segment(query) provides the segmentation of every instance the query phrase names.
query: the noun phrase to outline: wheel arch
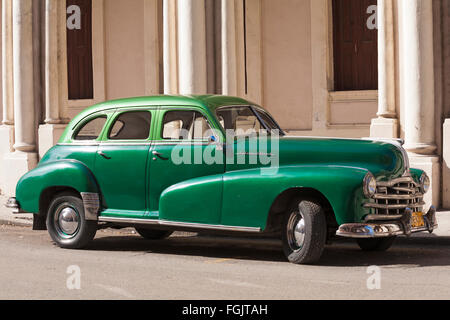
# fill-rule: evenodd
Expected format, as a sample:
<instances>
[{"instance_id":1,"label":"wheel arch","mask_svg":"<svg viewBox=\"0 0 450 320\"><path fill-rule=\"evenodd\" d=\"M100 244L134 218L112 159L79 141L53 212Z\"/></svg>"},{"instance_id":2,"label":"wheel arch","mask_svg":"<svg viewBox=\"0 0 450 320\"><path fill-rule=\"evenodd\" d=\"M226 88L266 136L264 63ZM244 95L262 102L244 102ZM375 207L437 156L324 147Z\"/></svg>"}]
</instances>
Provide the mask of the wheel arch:
<instances>
[{"instance_id":1,"label":"wheel arch","mask_svg":"<svg viewBox=\"0 0 450 320\"><path fill-rule=\"evenodd\" d=\"M39 212L38 214L44 218L47 214L48 209L53 199L58 195L62 193L70 193L79 196L81 199L81 195L79 191L72 187L68 186L52 186L43 190L40 195L39 200Z\"/></svg>"},{"instance_id":2,"label":"wheel arch","mask_svg":"<svg viewBox=\"0 0 450 320\"><path fill-rule=\"evenodd\" d=\"M306 199L311 199L319 202L323 208L326 216L327 225L331 232L337 230L338 224L333 208L329 200L319 191L317 189L304 187L294 187L285 190L279 194L272 204L268 215L266 227L264 232L271 233L278 233L282 224L282 220L285 213L291 205L293 201L303 198Z\"/></svg>"}]
</instances>

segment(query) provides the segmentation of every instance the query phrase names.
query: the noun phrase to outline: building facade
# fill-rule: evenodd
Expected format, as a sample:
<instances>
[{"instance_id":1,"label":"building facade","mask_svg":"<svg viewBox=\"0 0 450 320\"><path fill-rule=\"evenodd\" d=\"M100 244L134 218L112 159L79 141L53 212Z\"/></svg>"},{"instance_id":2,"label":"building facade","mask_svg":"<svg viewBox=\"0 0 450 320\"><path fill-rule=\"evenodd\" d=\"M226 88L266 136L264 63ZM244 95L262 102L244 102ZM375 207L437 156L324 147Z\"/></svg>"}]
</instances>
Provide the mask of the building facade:
<instances>
[{"instance_id":1,"label":"building facade","mask_svg":"<svg viewBox=\"0 0 450 320\"><path fill-rule=\"evenodd\" d=\"M160 94L224 94L244 97L266 107L289 134L311 136L403 138L412 166L424 169L432 178L432 189L426 201L450 209L450 0L104 0L2 0L1 30L2 34L0 157L0 188L4 194L13 195L16 183L22 174L36 166L40 158L55 143L72 117L88 106L106 100L124 97Z\"/></svg>"}]
</instances>

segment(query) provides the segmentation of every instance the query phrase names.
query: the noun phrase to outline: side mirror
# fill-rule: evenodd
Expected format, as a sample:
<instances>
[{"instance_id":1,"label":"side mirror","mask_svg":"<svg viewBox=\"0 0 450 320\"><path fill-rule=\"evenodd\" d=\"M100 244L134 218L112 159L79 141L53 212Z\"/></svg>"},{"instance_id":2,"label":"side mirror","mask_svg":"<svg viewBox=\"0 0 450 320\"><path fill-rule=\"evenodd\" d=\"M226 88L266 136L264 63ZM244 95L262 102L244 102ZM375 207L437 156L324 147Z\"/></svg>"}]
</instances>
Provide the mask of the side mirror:
<instances>
[{"instance_id":1,"label":"side mirror","mask_svg":"<svg viewBox=\"0 0 450 320\"><path fill-rule=\"evenodd\" d=\"M212 144L216 142L217 140L218 139L214 136L210 136L209 139L209 144Z\"/></svg>"}]
</instances>

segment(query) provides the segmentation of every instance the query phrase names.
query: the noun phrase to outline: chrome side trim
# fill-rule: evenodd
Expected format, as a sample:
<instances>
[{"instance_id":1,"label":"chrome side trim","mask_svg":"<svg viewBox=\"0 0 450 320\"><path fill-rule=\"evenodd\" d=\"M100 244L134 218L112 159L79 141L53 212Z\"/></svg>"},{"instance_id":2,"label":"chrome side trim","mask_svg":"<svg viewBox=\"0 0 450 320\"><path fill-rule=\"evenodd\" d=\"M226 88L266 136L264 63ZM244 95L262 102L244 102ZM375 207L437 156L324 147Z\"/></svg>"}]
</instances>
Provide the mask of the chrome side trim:
<instances>
[{"instance_id":1,"label":"chrome side trim","mask_svg":"<svg viewBox=\"0 0 450 320\"><path fill-rule=\"evenodd\" d=\"M133 224L157 225L162 226L176 227L197 229L212 230L230 231L247 232L252 232L257 233L261 232L261 228L247 227L230 226L220 225L213 225L197 223L178 222L165 220L150 220L146 219L126 218L108 217L100 216L97 221L103 222Z\"/></svg>"},{"instance_id":2,"label":"chrome side trim","mask_svg":"<svg viewBox=\"0 0 450 320\"><path fill-rule=\"evenodd\" d=\"M79 142L81 143L76 142L73 142L69 143L58 143L55 145L60 146L98 146L101 145L97 142Z\"/></svg>"},{"instance_id":3,"label":"chrome side trim","mask_svg":"<svg viewBox=\"0 0 450 320\"><path fill-rule=\"evenodd\" d=\"M81 196L83 201L85 216L85 220L92 221L97 221L98 219L98 215L100 208L100 201L99 194L97 193L81 193Z\"/></svg>"}]
</instances>

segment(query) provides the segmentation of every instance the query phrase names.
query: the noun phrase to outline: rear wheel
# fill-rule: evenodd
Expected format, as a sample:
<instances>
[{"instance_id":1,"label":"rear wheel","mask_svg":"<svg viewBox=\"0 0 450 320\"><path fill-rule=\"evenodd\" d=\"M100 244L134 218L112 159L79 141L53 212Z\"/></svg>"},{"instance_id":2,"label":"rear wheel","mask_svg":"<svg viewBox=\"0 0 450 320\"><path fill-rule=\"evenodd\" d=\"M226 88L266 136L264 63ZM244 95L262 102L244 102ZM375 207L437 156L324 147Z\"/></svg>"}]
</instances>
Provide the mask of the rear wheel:
<instances>
[{"instance_id":1,"label":"rear wheel","mask_svg":"<svg viewBox=\"0 0 450 320\"><path fill-rule=\"evenodd\" d=\"M359 239L356 240L360 248L364 251L386 251L391 247L394 242L396 238L395 236L393 237L381 238Z\"/></svg>"},{"instance_id":2,"label":"rear wheel","mask_svg":"<svg viewBox=\"0 0 450 320\"><path fill-rule=\"evenodd\" d=\"M73 193L61 193L54 198L49 207L46 222L48 231L53 241L59 246L63 248L74 249L80 249L85 247L95 236L97 229L97 221L86 221L85 218L83 202L79 196Z\"/></svg>"},{"instance_id":3,"label":"rear wheel","mask_svg":"<svg viewBox=\"0 0 450 320\"><path fill-rule=\"evenodd\" d=\"M325 246L327 233L327 225L325 215L322 206L317 201L311 200L301 200L296 202L286 214L284 219L282 236L284 253L290 262L297 264L311 264L317 262L322 255Z\"/></svg>"},{"instance_id":4,"label":"rear wheel","mask_svg":"<svg viewBox=\"0 0 450 320\"><path fill-rule=\"evenodd\" d=\"M167 238L174 232L170 231L158 230L154 230L142 228L135 228L135 229L139 235L148 240L158 240Z\"/></svg>"}]
</instances>

